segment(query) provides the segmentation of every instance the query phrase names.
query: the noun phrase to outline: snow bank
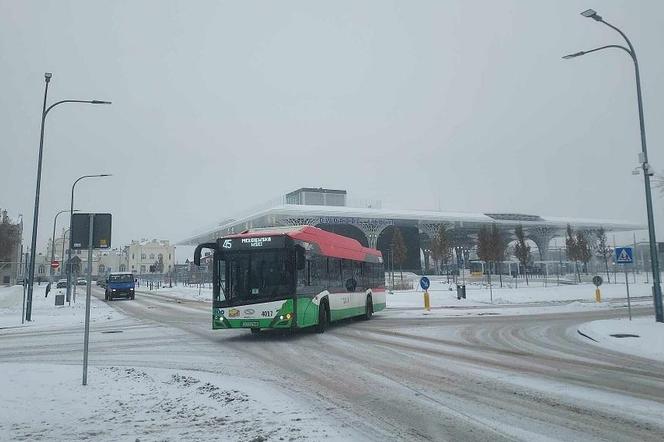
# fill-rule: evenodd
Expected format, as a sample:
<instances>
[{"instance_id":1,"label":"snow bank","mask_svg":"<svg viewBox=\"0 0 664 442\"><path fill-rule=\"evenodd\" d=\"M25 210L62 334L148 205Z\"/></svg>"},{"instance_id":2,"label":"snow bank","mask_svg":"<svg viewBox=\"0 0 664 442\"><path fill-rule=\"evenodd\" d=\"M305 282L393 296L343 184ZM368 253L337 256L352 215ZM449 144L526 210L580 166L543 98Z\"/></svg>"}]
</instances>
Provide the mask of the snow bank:
<instances>
[{"instance_id":1,"label":"snow bank","mask_svg":"<svg viewBox=\"0 0 664 442\"><path fill-rule=\"evenodd\" d=\"M81 286L77 287L76 301L69 305L65 302L65 306L55 306L55 294L65 294L65 289L52 289L46 299L45 294L46 284L34 286L32 313L32 321L21 324L23 290L23 286L16 286L0 289L0 328L13 327L37 327L70 326L84 323L85 317L85 287ZM124 315L92 296L91 301L91 323L121 318Z\"/></svg>"},{"instance_id":2,"label":"snow bank","mask_svg":"<svg viewBox=\"0 0 664 442\"><path fill-rule=\"evenodd\" d=\"M588 337L578 334L578 338L588 343L614 351L656 360L664 362L664 324L655 322L652 316L634 318L631 322L626 318L593 321L581 325L578 330Z\"/></svg>"},{"instance_id":3,"label":"snow bank","mask_svg":"<svg viewBox=\"0 0 664 442\"><path fill-rule=\"evenodd\" d=\"M595 286L591 284L565 285L557 286L555 282L550 283L545 288L540 280L538 283L531 282L529 286L521 285L517 288L505 286L501 289L496 283L491 290L486 286L476 283L467 283L466 288L466 299L458 302L459 305L478 305L490 303L496 305L553 302L567 302L571 301L590 302L595 302ZM432 281L429 291L431 297L432 305L436 302L448 303L452 300L456 301L456 286L440 279L440 281ZM402 307L411 306L413 298L417 298L420 307L423 291L419 289L410 291L396 291L388 296L388 307ZM626 299L626 290L624 284L606 284L600 287L602 300L617 299ZM630 284L630 295L634 297L651 296L651 284L637 283L636 285Z\"/></svg>"},{"instance_id":4,"label":"snow bank","mask_svg":"<svg viewBox=\"0 0 664 442\"><path fill-rule=\"evenodd\" d=\"M431 308L431 312L424 312L423 290L397 290L387 293L387 314L393 317L486 315L516 315L566 312L615 308L622 308L626 300L624 285L616 284L602 286L602 303L595 303L595 286L591 284L567 285L542 287L541 283L517 288L511 287L493 287L493 302L488 288L479 284L467 283L467 299L457 300L456 285L447 283L444 277L439 280L433 280L429 289ZM212 292L211 288L202 288L199 293L198 287L176 286L178 287L155 289L151 291L139 289L138 294L142 293L196 301L211 302ZM645 302L650 303L650 286L644 283L629 286L632 297L648 297L647 301L635 299L632 304L637 305Z\"/></svg>"},{"instance_id":5,"label":"snow bank","mask_svg":"<svg viewBox=\"0 0 664 442\"><path fill-rule=\"evenodd\" d=\"M168 296L183 299L208 302L212 302L212 288L203 287L199 290L198 286L175 286L171 288L163 287L158 289L148 290L143 287L137 289L137 293L143 293Z\"/></svg>"},{"instance_id":6,"label":"snow bank","mask_svg":"<svg viewBox=\"0 0 664 442\"><path fill-rule=\"evenodd\" d=\"M23 286L17 285L6 287L0 287L0 309L13 308L17 306L21 306L22 299L23 295ZM20 315L19 318L20 321Z\"/></svg>"},{"instance_id":7,"label":"snow bank","mask_svg":"<svg viewBox=\"0 0 664 442\"><path fill-rule=\"evenodd\" d=\"M248 379L197 371L118 367L89 367L89 386L81 386L81 366L2 363L0 367L0 388L3 400L3 415L0 421L0 440L231 440L236 441L297 440L352 440L356 435L346 434L324 418L265 383Z\"/></svg>"}]
</instances>

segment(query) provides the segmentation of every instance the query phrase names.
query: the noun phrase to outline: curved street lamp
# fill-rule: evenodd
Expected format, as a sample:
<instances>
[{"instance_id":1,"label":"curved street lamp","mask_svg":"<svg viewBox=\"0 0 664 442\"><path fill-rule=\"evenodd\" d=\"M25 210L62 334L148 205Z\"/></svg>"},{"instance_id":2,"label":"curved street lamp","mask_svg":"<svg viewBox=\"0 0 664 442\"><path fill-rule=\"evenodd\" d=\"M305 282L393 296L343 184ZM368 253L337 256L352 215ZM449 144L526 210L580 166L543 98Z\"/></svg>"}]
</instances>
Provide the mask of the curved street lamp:
<instances>
[{"instance_id":1,"label":"curved street lamp","mask_svg":"<svg viewBox=\"0 0 664 442\"><path fill-rule=\"evenodd\" d=\"M71 303L71 259L72 255L71 240L71 232L73 217L73 212L77 211L79 210L74 210L74 192L76 184L80 181L87 178L96 178L113 176L110 174L94 174L92 175L86 175L82 176L75 180L72 186L71 192L70 213L70 221L69 225L70 235L70 243L68 249L68 256L67 263L68 267L67 278L67 282L66 299L69 304ZM87 264L91 266L91 263Z\"/></svg>"},{"instance_id":2,"label":"curved street lamp","mask_svg":"<svg viewBox=\"0 0 664 442\"><path fill-rule=\"evenodd\" d=\"M28 288L25 317L26 321L31 321L32 300L34 277L37 234L39 210L39 203L42 165L43 152L44 130L46 115L55 107L61 104L66 103L105 104L111 104L111 101L91 100L62 100L55 103L47 108L46 103L49 84L52 77L52 73L45 73L45 88L41 121L41 125L40 144L38 157L37 178L32 231L31 248L33 252L30 256L30 260L28 272Z\"/></svg>"},{"instance_id":3,"label":"curved street lamp","mask_svg":"<svg viewBox=\"0 0 664 442\"><path fill-rule=\"evenodd\" d=\"M638 61L633 45L626 35L617 27L607 22L592 9L588 9L580 14L586 18L590 18L607 26L619 33L627 43L628 48L620 45L609 45L565 55L562 59L569 59L606 49L619 49L628 53L634 63L636 83L638 108L642 150L639 156L639 161L643 170L646 200L650 250L651 260L651 267L653 275L653 296L656 320L658 322L664 322L664 311L662 303L662 297L660 276L652 201L650 178L653 174L648 161L644 118L640 76Z\"/></svg>"},{"instance_id":4,"label":"curved street lamp","mask_svg":"<svg viewBox=\"0 0 664 442\"><path fill-rule=\"evenodd\" d=\"M63 213L68 212L70 211L68 210L61 210L55 215L53 225L53 230L51 242L51 264L53 263L55 256L54 250L55 248L55 232L57 220L58 216ZM55 272L54 271L55 269L51 266L50 274L53 276ZM79 210L75 210L73 211L77 211Z\"/></svg>"}]
</instances>

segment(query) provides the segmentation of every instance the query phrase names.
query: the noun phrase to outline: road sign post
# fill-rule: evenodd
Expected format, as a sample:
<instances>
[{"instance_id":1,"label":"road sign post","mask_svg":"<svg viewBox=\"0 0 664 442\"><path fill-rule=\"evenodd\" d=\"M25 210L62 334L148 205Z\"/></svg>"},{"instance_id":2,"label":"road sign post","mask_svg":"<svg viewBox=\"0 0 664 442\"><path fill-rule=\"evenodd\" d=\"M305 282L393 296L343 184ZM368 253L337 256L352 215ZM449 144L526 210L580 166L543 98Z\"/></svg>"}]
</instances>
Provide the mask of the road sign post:
<instances>
[{"instance_id":1,"label":"road sign post","mask_svg":"<svg viewBox=\"0 0 664 442\"><path fill-rule=\"evenodd\" d=\"M420 280L420 285L424 292L423 297L424 295L424 307L426 311L430 311L430 297L428 291L429 286L430 288L430 280L426 277L422 276Z\"/></svg>"},{"instance_id":2,"label":"road sign post","mask_svg":"<svg viewBox=\"0 0 664 442\"><path fill-rule=\"evenodd\" d=\"M87 385L88 352L89 344L89 327L90 311L91 289L92 249L93 251L94 214L89 214L89 229L87 273L86 301L85 322L84 347L83 372L82 385Z\"/></svg>"},{"instance_id":3,"label":"road sign post","mask_svg":"<svg viewBox=\"0 0 664 442\"><path fill-rule=\"evenodd\" d=\"M93 249L107 249L111 247L111 214L80 213L78 214L72 214L72 225L70 237L71 245L71 249L88 249L85 323L83 365L83 371L82 384L87 385L88 352L89 346L90 316L90 312L92 273L92 255Z\"/></svg>"},{"instance_id":4,"label":"road sign post","mask_svg":"<svg viewBox=\"0 0 664 442\"><path fill-rule=\"evenodd\" d=\"M630 297L629 288L627 264L633 264L633 248L629 247L616 247L615 251L616 263L622 265L624 270L625 275L626 295L627 293L628 310L629 320L632 321L631 308L631 301Z\"/></svg>"},{"instance_id":5,"label":"road sign post","mask_svg":"<svg viewBox=\"0 0 664 442\"><path fill-rule=\"evenodd\" d=\"M595 294L595 298L596 302L601 302L601 293L599 288L603 282L602 278L601 277L597 275L598 276L593 277L592 281L593 283L596 287Z\"/></svg>"}]
</instances>

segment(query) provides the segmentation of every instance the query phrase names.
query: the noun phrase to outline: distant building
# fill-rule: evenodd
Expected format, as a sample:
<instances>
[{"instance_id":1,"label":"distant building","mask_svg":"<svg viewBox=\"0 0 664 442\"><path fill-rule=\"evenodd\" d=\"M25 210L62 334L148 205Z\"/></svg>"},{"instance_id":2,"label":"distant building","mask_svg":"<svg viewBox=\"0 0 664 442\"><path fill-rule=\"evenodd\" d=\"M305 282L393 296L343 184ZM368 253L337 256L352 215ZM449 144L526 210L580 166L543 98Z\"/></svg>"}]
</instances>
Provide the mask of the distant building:
<instances>
[{"instance_id":1,"label":"distant building","mask_svg":"<svg viewBox=\"0 0 664 442\"><path fill-rule=\"evenodd\" d=\"M128 271L138 274L161 273L168 273L174 268L175 258L175 247L170 244L168 240L158 240L154 239L152 240L132 241L130 245L126 247L126 251L128 260Z\"/></svg>"},{"instance_id":2,"label":"distant building","mask_svg":"<svg viewBox=\"0 0 664 442\"><path fill-rule=\"evenodd\" d=\"M11 285L16 284L17 280L22 276L23 270L22 243L23 223L22 218L17 222L13 222L9 217L6 210L0 210L0 284L7 285Z\"/></svg>"},{"instance_id":3,"label":"distant building","mask_svg":"<svg viewBox=\"0 0 664 442\"><path fill-rule=\"evenodd\" d=\"M578 231L594 231L602 227L608 232L632 231L645 229L642 225L621 221L554 217L516 213L465 213L423 210L384 209L379 201L348 201L346 190L338 190L318 188L300 188L265 206L233 217L179 242L184 245L194 245L215 240L225 235L242 232L247 229L281 226L309 225L359 240L362 245L379 249L386 260L390 257L394 233L398 229L405 242L407 253L402 269L417 272L430 267L428 260L431 242L441 225L445 226L454 245L469 251L472 258L478 234L481 228L496 225L508 243L514 243L514 228L522 226L540 262L550 260L550 242L560 237L563 244L567 225Z\"/></svg>"},{"instance_id":4,"label":"distant building","mask_svg":"<svg viewBox=\"0 0 664 442\"><path fill-rule=\"evenodd\" d=\"M345 206L347 192L344 190L338 190L318 188L301 188L285 195L287 204L305 205L324 206Z\"/></svg>"},{"instance_id":5,"label":"distant building","mask_svg":"<svg viewBox=\"0 0 664 442\"><path fill-rule=\"evenodd\" d=\"M137 274L164 274L174 270L175 258L175 248L166 240L152 240L131 241L130 245L110 250L101 249L93 250L92 267L92 276L96 278L112 272L131 272ZM53 274L57 277L66 277L66 267L68 240L70 239L61 237L55 239L55 246L53 252L54 260L60 261L61 265ZM87 271L88 250L73 250L72 259L73 271L83 277ZM45 277L49 276L49 269L52 245L49 241L46 254L38 254L35 275Z\"/></svg>"},{"instance_id":6,"label":"distant building","mask_svg":"<svg viewBox=\"0 0 664 442\"><path fill-rule=\"evenodd\" d=\"M125 250L121 249L101 250L93 250L92 261L92 273L93 279L111 272L123 272L128 270L128 263L127 254ZM88 250L73 250L72 262L73 271L80 276L87 274L87 268ZM55 274L66 278L66 270L62 264ZM56 261L58 259L56 253Z\"/></svg>"}]
</instances>

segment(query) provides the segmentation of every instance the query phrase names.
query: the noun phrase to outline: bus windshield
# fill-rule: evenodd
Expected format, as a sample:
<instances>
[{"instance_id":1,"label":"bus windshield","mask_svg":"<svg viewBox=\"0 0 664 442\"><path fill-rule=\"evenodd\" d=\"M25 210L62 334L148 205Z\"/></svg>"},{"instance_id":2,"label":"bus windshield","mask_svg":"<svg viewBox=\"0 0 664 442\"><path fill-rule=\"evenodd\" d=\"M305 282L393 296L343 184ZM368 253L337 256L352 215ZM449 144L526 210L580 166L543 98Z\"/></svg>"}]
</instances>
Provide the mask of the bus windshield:
<instances>
[{"instance_id":1,"label":"bus windshield","mask_svg":"<svg viewBox=\"0 0 664 442\"><path fill-rule=\"evenodd\" d=\"M246 252L227 253L224 258L226 271L225 295L228 300L239 301L251 301L285 297L291 295L293 291L293 271L288 259L290 255L286 250L272 250L268 251Z\"/></svg>"}]
</instances>

